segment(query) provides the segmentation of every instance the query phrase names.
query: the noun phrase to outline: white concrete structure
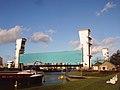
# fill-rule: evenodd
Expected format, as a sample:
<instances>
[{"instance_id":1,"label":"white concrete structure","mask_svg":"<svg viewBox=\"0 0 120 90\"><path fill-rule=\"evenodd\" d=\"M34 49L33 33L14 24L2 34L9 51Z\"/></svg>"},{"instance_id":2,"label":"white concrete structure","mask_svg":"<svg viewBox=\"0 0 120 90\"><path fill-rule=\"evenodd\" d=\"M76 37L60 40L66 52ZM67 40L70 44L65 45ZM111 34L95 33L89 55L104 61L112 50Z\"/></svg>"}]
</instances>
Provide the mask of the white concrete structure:
<instances>
[{"instance_id":1,"label":"white concrete structure","mask_svg":"<svg viewBox=\"0 0 120 90\"><path fill-rule=\"evenodd\" d=\"M15 68L19 68L19 58L20 54L23 54L24 53L26 40L25 38L19 38L21 39L17 39L16 42L15 55Z\"/></svg>"},{"instance_id":2,"label":"white concrete structure","mask_svg":"<svg viewBox=\"0 0 120 90\"><path fill-rule=\"evenodd\" d=\"M80 43L82 45L83 53L82 58L83 56L83 67L88 68L92 67L91 66L91 55L92 57L91 52L91 44L92 46L91 42L92 38L90 36L90 29L84 29L86 30L81 30L79 31Z\"/></svg>"},{"instance_id":3,"label":"white concrete structure","mask_svg":"<svg viewBox=\"0 0 120 90\"><path fill-rule=\"evenodd\" d=\"M104 60L107 61L109 60L109 53L108 48L104 48L102 49Z\"/></svg>"},{"instance_id":4,"label":"white concrete structure","mask_svg":"<svg viewBox=\"0 0 120 90\"><path fill-rule=\"evenodd\" d=\"M13 61L7 61L7 64L8 68L11 68L13 63Z\"/></svg>"}]
</instances>

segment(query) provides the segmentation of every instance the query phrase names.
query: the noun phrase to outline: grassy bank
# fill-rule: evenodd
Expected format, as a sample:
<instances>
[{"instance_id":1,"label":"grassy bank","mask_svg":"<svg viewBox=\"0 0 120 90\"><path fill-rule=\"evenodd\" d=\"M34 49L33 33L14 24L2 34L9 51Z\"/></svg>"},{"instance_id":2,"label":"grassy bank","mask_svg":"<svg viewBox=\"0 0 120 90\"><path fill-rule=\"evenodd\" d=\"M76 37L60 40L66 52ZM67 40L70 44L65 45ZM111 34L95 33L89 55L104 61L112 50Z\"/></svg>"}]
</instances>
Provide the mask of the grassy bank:
<instances>
[{"instance_id":1,"label":"grassy bank","mask_svg":"<svg viewBox=\"0 0 120 90\"><path fill-rule=\"evenodd\" d=\"M49 85L45 86L36 87L28 89L24 89L27 90L120 90L120 79L119 81L120 77L120 73L118 73L118 82L114 85L110 84L106 84L106 80L108 80L116 74L108 75L103 77L97 78L92 78L84 79L76 81L73 81L62 84ZM77 72L76 72L77 74L79 73ZM75 76L75 73L74 74Z\"/></svg>"},{"instance_id":2,"label":"grassy bank","mask_svg":"<svg viewBox=\"0 0 120 90\"><path fill-rule=\"evenodd\" d=\"M106 72L108 71L104 72L106 71L100 72L95 71L97 72L89 72L83 71L82 74L84 76L99 77L103 77L117 73L119 72ZM81 72L77 71L75 72L66 73L69 75L72 75L81 76Z\"/></svg>"}]
</instances>

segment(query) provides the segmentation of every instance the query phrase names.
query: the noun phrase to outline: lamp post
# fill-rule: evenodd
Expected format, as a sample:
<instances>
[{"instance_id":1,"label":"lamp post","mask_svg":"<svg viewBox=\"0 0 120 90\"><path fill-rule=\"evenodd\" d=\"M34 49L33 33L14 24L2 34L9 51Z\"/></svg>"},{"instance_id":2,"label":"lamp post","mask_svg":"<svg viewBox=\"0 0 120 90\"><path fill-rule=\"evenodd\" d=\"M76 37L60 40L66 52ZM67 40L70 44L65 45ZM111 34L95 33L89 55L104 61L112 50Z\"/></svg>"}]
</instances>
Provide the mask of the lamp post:
<instances>
[{"instance_id":1,"label":"lamp post","mask_svg":"<svg viewBox=\"0 0 120 90\"><path fill-rule=\"evenodd\" d=\"M82 65L81 67L81 78L83 75L82 74ZM82 64L83 66L83 62L81 62L81 66Z\"/></svg>"},{"instance_id":2,"label":"lamp post","mask_svg":"<svg viewBox=\"0 0 120 90\"><path fill-rule=\"evenodd\" d=\"M83 58L83 54L84 56L83 51L83 43L82 45L82 49L81 47L82 53L82 57L81 68L81 78L82 76L82 68L84 59Z\"/></svg>"}]
</instances>

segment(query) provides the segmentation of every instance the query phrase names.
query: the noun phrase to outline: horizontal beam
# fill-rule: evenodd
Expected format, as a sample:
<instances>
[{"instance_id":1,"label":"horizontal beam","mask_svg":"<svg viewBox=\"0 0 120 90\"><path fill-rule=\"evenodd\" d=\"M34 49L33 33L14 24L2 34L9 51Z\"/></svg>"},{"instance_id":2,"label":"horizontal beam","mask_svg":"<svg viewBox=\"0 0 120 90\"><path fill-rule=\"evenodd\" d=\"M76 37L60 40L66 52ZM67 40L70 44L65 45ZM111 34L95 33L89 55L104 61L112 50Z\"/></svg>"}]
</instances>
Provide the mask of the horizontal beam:
<instances>
[{"instance_id":1,"label":"horizontal beam","mask_svg":"<svg viewBox=\"0 0 120 90\"><path fill-rule=\"evenodd\" d=\"M35 65L37 67L82 67L84 65L81 64L79 65ZM33 65L29 65L27 66L32 66L30 67L35 66Z\"/></svg>"}]
</instances>

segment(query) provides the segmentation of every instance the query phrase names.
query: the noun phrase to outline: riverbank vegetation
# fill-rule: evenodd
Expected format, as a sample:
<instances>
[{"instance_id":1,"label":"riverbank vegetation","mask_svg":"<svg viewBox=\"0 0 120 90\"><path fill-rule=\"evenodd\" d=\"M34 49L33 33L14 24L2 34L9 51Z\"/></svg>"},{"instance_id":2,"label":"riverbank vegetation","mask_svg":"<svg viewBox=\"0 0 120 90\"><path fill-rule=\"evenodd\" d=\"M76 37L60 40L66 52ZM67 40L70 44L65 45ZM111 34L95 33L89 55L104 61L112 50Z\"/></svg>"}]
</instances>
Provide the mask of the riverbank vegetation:
<instances>
[{"instance_id":1,"label":"riverbank vegetation","mask_svg":"<svg viewBox=\"0 0 120 90\"><path fill-rule=\"evenodd\" d=\"M106 74L102 74L101 72L101 75L99 75L100 73L96 74L95 72L93 73L92 74L90 73L83 73L84 76L84 74L88 75L88 74L90 75L91 74L92 76L103 76L99 78L94 78L80 79L76 81L71 81L66 83L60 84L51 85L43 86L45 85L41 86L27 89L24 90L120 90L120 73L117 73L118 77L118 80L116 84L115 85L109 84L106 83L107 79L108 80L115 75L117 74L112 72ZM73 75L80 75L80 72L73 72L75 73L70 73Z\"/></svg>"}]
</instances>

